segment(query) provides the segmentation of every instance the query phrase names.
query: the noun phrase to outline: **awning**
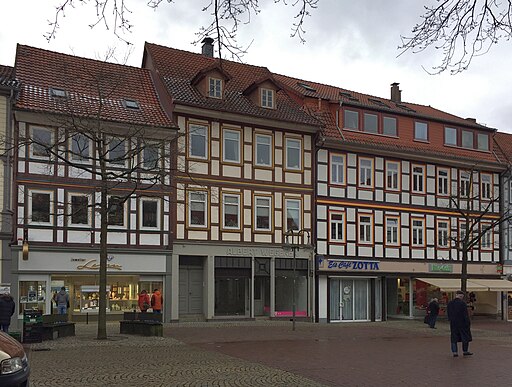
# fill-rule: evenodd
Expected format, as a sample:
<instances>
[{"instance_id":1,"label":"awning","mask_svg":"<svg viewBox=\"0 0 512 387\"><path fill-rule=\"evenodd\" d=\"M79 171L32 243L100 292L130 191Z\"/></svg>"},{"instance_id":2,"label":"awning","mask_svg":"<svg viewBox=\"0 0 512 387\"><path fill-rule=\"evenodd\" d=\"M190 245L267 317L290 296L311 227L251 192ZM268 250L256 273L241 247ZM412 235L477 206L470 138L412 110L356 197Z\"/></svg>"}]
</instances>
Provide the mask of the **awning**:
<instances>
[{"instance_id":1,"label":"awning","mask_svg":"<svg viewBox=\"0 0 512 387\"><path fill-rule=\"evenodd\" d=\"M467 279L467 291L512 291L512 282L504 279ZM416 278L419 280L428 283L437 287L444 291L456 291L461 289L461 279L445 278Z\"/></svg>"}]
</instances>

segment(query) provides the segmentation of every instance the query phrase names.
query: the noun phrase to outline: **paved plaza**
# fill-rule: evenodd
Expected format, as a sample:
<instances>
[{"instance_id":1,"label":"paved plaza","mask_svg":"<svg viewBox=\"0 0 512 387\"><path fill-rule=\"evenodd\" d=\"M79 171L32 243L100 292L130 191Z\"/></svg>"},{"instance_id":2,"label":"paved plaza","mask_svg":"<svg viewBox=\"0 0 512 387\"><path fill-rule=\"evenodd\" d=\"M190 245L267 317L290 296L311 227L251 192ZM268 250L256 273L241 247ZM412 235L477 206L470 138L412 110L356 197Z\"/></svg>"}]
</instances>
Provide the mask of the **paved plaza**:
<instances>
[{"instance_id":1,"label":"paved plaza","mask_svg":"<svg viewBox=\"0 0 512 387\"><path fill-rule=\"evenodd\" d=\"M165 324L163 338L120 335L118 323L108 323L109 340L99 341L95 339L96 325L77 324L75 337L54 340L27 346L32 369L31 386L285 386L507 386L512 376L508 366L512 353L512 323L488 320L474 320L473 325L474 341L471 346L475 356L452 358L449 349L449 327L445 321L439 322L437 330L430 329L420 321L401 320L378 323L320 324L298 323L296 332L291 331L291 323L271 321Z\"/></svg>"}]
</instances>

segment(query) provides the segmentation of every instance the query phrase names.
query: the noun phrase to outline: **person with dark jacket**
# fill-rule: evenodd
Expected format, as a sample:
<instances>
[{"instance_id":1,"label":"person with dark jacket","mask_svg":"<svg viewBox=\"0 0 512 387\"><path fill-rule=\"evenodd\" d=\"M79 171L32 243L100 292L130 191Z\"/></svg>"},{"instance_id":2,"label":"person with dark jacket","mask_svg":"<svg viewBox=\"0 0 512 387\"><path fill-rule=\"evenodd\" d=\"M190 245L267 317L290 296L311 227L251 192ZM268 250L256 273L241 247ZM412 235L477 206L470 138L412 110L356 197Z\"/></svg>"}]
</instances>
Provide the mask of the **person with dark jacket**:
<instances>
[{"instance_id":1,"label":"person with dark jacket","mask_svg":"<svg viewBox=\"0 0 512 387\"><path fill-rule=\"evenodd\" d=\"M463 356L470 356L474 354L469 351L469 344L472 340L472 336L470 326L470 322L467 305L464 301L464 292L458 290L454 299L447 304L447 314L450 322L451 338L451 348L453 357L458 357L458 352L457 343L462 341Z\"/></svg>"},{"instance_id":2,"label":"person with dark jacket","mask_svg":"<svg viewBox=\"0 0 512 387\"><path fill-rule=\"evenodd\" d=\"M429 325L431 329L436 329L435 326L437 318L439 314L439 306L438 299L434 297L431 301L428 306L429 314Z\"/></svg>"},{"instance_id":3,"label":"person with dark jacket","mask_svg":"<svg viewBox=\"0 0 512 387\"><path fill-rule=\"evenodd\" d=\"M3 332L8 333L9 326L11 321L11 317L14 313L15 309L15 303L13 297L9 294L2 294L0 297L0 328Z\"/></svg>"},{"instance_id":4,"label":"person with dark jacket","mask_svg":"<svg viewBox=\"0 0 512 387\"><path fill-rule=\"evenodd\" d=\"M56 303L58 310L58 314L67 314L67 308L69 308L69 296L66 291L66 287L62 286L60 291L54 295L54 302Z\"/></svg>"}]
</instances>

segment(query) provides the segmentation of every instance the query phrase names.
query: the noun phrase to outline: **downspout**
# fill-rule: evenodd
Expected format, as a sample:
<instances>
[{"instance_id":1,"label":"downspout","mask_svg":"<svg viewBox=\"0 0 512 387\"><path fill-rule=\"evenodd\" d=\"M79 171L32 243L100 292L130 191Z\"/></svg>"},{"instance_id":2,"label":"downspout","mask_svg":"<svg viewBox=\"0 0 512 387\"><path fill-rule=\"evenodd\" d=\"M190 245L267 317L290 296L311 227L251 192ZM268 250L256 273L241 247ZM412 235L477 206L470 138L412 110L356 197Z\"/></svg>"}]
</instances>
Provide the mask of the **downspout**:
<instances>
[{"instance_id":1,"label":"downspout","mask_svg":"<svg viewBox=\"0 0 512 387\"><path fill-rule=\"evenodd\" d=\"M345 138L340 127L339 126L339 112L343 104L343 103L340 99L339 101L339 106L337 110L336 108L336 127L343 141L345 141Z\"/></svg>"}]
</instances>

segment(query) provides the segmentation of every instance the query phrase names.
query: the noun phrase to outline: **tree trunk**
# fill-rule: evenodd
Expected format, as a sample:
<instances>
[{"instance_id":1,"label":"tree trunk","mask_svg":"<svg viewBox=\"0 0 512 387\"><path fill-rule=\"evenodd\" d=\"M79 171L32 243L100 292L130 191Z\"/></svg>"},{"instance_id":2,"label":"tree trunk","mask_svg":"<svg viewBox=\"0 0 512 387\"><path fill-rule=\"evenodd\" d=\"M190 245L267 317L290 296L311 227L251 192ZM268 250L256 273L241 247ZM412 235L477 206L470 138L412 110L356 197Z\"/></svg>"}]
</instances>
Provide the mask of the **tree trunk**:
<instances>
[{"instance_id":1,"label":"tree trunk","mask_svg":"<svg viewBox=\"0 0 512 387\"><path fill-rule=\"evenodd\" d=\"M468 249L464 247L462 251L462 256L461 283L461 289L466 295L467 282L468 274L467 274L468 254Z\"/></svg>"},{"instance_id":2,"label":"tree trunk","mask_svg":"<svg viewBox=\"0 0 512 387\"><path fill-rule=\"evenodd\" d=\"M103 182L101 190L100 211L100 222L101 226L100 237L100 260L99 283L99 303L98 324L97 339L102 340L107 339L106 320L106 314L108 298L107 297L107 248L108 226L108 204L107 187L105 182Z\"/></svg>"}]
</instances>

